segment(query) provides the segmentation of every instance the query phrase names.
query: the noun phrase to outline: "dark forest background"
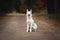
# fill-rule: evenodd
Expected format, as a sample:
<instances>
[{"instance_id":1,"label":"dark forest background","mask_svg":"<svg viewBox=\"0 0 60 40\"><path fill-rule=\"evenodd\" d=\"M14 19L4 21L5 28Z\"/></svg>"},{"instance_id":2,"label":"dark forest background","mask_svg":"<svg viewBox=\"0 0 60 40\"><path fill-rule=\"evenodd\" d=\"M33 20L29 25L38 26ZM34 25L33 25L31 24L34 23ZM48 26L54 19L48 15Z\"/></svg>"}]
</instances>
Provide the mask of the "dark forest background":
<instances>
[{"instance_id":1,"label":"dark forest background","mask_svg":"<svg viewBox=\"0 0 60 40\"><path fill-rule=\"evenodd\" d=\"M0 0L0 12L3 12L1 13L5 12L9 12L10 11L11 12L13 10L17 10L21 12L24 12L27 8L36 9L34 10L39 10L44 9L46 4L45 4L43 0Z\"/></svg>"},{"instance_id":2,"label":"dark forest background","mask_svg":"<svg viewBox=\"0 0 60 40\"><path fill-rule=\"evenodd\" d=\"M50 14L60 16L60 0L0 0L0 14L10 13L8 12L17 11L15 12L22 13L20 12L24 13L27 8L29 9L33 9L34 12L38 12L36 11L40 12L38 11L47 9L48 14L52 15Z\"/></svg>"}]
</instances>

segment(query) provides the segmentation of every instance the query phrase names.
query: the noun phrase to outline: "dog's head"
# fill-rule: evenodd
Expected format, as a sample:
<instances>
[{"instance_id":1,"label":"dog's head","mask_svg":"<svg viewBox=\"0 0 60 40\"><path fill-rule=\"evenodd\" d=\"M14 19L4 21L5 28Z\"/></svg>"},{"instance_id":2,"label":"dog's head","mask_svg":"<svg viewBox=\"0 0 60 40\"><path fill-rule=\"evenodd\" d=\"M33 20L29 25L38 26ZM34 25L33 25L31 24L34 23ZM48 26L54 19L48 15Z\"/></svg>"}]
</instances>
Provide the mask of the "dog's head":
<instances>
[{"instance_id":1,"label":"dog's head","mask_svg":"<svg viewBox=\"0 0 60 40\"><path fill-rule=\"evenodd\" d=\"M32 9L28 10L27 8L27 13L26 13L28 18L30 19L32 16Z\"/></svg>"},{"instance_id":2,"label":"dog's head","mask_svg":"<svg viewBox=\"0 0 60 40\"><path fill-rule=\"evenodd\" d=\"M32 9L28 10L27 8L27 14L31 14L32 13Z\"/></svg>"}]
</instances>

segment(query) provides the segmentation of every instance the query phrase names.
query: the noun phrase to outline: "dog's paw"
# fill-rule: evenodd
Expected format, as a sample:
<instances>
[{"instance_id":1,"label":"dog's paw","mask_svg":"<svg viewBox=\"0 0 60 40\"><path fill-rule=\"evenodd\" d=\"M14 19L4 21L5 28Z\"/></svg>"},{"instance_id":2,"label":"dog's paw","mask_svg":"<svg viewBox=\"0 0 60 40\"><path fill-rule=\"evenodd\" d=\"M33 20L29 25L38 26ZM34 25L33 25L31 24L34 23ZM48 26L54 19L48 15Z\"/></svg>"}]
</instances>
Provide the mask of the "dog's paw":
<instances>
[{"instance_id":1,"label":"dog's paw","mask_svg":"<svg viewBox=\"0 0 60 40\"><path fill-rule=\"evenodd\" d=\"M28 30L25 31L28 32Z\"/></svg>"}]
</instances>

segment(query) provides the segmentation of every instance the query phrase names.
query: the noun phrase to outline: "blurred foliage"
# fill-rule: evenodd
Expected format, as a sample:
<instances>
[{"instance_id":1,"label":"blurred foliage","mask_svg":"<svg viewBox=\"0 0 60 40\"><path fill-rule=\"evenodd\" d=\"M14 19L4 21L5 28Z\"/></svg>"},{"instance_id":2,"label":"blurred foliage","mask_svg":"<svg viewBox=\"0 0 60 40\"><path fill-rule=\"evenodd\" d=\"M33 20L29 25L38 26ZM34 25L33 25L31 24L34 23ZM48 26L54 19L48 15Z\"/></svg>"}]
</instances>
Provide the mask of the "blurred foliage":
<instances>
[{"instance_id":1,"label":"blurred foliage","mask_svg":"<svg viewBox=\"0 0 60 40\"><path fill-rule=\"evenodd\" d=\"M58 14L48 14L48 17L51 19L60 19L60 15Z\"/></svg>"},{"instance_id":2,"label":"blurred foliage","mask_svg":"<svg viewBox=\"0 0 60 40\"><path fill-rule=\"evenodd\" d=\"M11 9L11 11L16 9L17 6L21 4L18 4L21 2L18 0L0 0L0 8L3 12L6 11L10 11Z\"/></svg>"},{"instance_id":3,"label":"blurred foliage","mask_svg":"<svg viewBox=\"0 0 60 40\"><path fill-rule=\"evenodd\" d=\"M0 0L0 13L5 13L12 12L14 10L19 10L21 12L26 12L24 11L28 8L32 8L34 12L35 11L38 12L40 10L44 9L45 5L45 3L41 0Z\"/></svg>"},{"instance_id":4,"label":"blurred foliage","mask_svg":"<svg viewBox=\"0 0 60 40\"><path fill-rule=\"evenodd\" d=\"M28 7L28 9L32 9L34 13L35 12L40 12L40 10L42 10L46 9L46 6L43 0L25 0L23 5L25 5L24 8L25 8L24 10L23 7L19 7L22 8L22 11L25 11Z\"/></svg>"}]
</instances>

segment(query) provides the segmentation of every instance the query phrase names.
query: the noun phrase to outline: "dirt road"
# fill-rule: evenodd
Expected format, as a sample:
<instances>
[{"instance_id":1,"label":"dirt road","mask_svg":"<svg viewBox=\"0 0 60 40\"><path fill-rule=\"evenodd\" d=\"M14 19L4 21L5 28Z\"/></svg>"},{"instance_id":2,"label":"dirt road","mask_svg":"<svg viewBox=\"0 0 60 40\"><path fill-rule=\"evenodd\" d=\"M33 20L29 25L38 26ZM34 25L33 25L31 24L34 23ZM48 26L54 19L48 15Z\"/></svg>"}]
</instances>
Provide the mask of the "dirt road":
<instances>
[{"instance_id":1,"label":"dirt road","mask_svg":"<svg viewBox=\"0 0 60 40\"><path fill-rule=\"evenodd\" d=\"M21 16L23 15L12 15L14 16L11 15L9 16L0 17L0 40L60 40L60 24L54 20L48 19L47 17L43 16L38 16L36 17L37 16L34 17L36 24L37 22L38 28L37 32L33 32L29 33L31 32L26 32L26 19L25 15Z\"/></svg>"}]
</instances>

